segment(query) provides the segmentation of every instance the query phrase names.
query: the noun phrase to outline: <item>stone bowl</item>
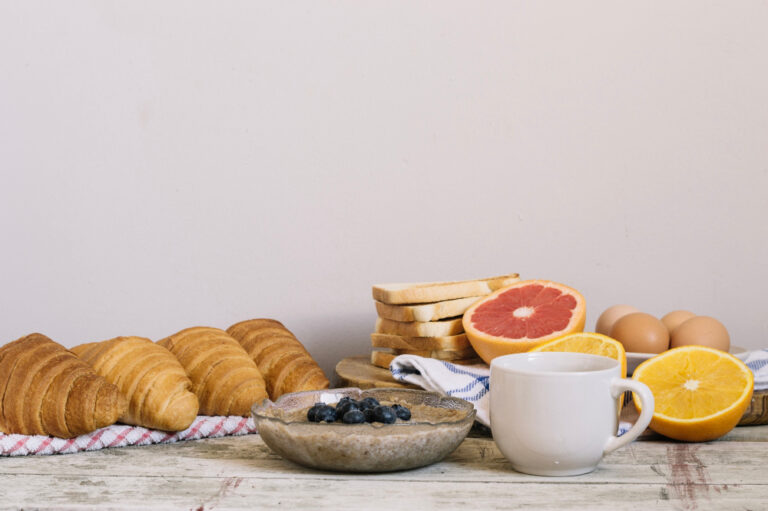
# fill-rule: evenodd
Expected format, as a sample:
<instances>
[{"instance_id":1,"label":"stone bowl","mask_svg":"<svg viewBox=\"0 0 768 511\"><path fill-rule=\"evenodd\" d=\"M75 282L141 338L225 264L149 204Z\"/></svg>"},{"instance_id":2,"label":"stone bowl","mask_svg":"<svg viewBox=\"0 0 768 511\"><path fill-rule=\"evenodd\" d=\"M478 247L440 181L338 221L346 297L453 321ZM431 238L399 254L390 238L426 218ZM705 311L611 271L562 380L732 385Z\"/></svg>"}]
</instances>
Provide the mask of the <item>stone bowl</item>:
<instances>
[{"instance_id":1,"label":"stone bowl","mask_svg":"<svg viewBox=\"0 0 768 511\"><path fill-rule=\"evenodd\" d=\"M274 402L267 399L252 408L252 415L264 443L282 457L300 465L316 469L345 472L384 472L411 469L431 464L441 460L456 449L466 436L473 424L476 412L473 405L465 400L422 390L383 388L363 390L356 388L343 388L301 392L283 395ZM372 396L383 404L398 403L411 409L412 417L408 422L399 420L393 424L371 423L353 424L308 422L305 411L317 402L334 405L345 395L357 400Z\"/></svg>"}]
</instances>

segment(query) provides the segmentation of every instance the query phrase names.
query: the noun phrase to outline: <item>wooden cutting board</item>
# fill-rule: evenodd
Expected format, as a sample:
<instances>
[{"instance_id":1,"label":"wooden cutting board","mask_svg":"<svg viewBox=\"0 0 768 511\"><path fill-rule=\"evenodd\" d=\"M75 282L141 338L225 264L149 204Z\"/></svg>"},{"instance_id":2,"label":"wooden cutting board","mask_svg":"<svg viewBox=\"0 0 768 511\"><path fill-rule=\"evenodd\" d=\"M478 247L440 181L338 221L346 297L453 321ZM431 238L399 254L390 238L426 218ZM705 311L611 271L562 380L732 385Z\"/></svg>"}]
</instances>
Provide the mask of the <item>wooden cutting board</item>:
<instances>
[{"instance_id":1,"label":"wooden cutting board","mask_svg":"<svg viewBox=\"0 0 768 511\"><path fill-rule=\"evenodd\" d=\"M370 362L369 356L357 356L343 359L336 366L336 374L339 380L339 386L357 387L362 389L390 387L403 388L420 388L413 385L406 384L396 381L388 370L374 366ZM739 422L740 426L768 424L768 390L755 391L750 405Z\"/></svg>"},{"instance_id":2,"label":"wooden cutting board","mask_svg":"<svg viewBox=\"0 0 768 511\"><path fill-rule=\"evenodd\" d=\"M396 381L392 376L389 370L377 367L370 363L370 356L356 356L343 359L336 365L335 371L339 380L338 385L344 387L357 387L362 389L394 387L395 388L411 388L416 389L421 388L416 386Z\"/></svg>"}]
</instances>

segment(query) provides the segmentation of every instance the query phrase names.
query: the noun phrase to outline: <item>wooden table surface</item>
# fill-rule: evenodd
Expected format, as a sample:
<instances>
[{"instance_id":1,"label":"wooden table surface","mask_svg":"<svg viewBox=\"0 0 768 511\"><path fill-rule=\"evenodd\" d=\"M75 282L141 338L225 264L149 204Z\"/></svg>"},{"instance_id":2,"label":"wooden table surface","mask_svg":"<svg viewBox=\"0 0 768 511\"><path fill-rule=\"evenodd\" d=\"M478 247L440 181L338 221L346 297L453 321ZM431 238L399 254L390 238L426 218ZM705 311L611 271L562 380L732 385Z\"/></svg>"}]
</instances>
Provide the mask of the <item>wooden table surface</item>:
<instances>
[{"instance_id":1,"label":"wooden table surface","mask_svg":"<svg viewBox=\"0 0 768 511\"><path fill-rule=\"evenodd\" d=\"M509 508L603 510L696 509L768 509L768 426L739 427L718 441L698 444L676 443L651 434L607 456L595 472L586 475L562 478L530 476L513 471L490 438L467 438L454 453L440 463L412 471L364 475L329 473L302 468L273 454L257 435L203 440L174 444L110 449L93 452L52 456L0 458L0 509L31 508L67 509L108 508L149 509L153 508L205 510L277 508L296 509L476 509Z\"/></svg>"}]
</instances>

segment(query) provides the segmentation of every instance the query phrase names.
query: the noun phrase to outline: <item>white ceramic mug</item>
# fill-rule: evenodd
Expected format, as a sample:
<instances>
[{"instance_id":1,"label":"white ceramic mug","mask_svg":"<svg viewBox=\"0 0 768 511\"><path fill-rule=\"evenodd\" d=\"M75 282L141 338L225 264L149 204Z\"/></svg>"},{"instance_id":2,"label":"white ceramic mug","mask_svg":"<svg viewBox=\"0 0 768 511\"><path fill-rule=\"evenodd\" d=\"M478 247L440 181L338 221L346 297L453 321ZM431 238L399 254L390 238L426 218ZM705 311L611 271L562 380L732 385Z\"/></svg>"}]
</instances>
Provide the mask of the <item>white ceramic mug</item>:
<instances>
[{"instance_id":1,"label":"white ceramic mug","mask_svg":"<svg viewBox=\"0 0 768 511\"><path fill-rule=\"evenodd\" d=\"M650 422L654 407L653 395L647 386L639 382L621 377L619 361L606 357L579 353L555 352L536 352L502 356L492 360L490 368L490 419L493 439L516 471L535 475L560 476L583 474L594 470L604 455L629 443L641 434ZM642 406L642 412L630 430L620 437L616 436L618 425L618 398L627 390L634 392Z\"/></svg>"}]
</instances>

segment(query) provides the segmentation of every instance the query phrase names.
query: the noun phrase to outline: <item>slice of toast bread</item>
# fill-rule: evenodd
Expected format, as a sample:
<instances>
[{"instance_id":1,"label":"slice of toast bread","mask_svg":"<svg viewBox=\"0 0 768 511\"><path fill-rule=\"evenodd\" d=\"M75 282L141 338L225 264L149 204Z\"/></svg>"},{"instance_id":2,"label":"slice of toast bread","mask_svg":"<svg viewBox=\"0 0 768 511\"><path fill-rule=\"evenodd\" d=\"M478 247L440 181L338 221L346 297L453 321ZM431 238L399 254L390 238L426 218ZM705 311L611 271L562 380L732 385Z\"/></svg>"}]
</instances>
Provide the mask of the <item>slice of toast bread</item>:
<instances>
[{"instance_id":1,"label":"slice of toast bread","mask_svg":"<svg viewBox=\"0 0 768 511\"><path fill-rule=\"evenodd\" d=\"M483 279L448 282L400 283L379 284L372 287L373 299L386 304L417 304L430 303L462 298L487 295L496 290L520 281L518 273Z\"/></svg>"},{"instance_id":2,"label":"slice of toast bread","mask_svg":"<svg viewBox=\"0 0 768 511\"><path fill-rule=\"evenodd\" d=\"M373 333L371 336L371 345L375 348L383 348L405 350L462 350L470 347L469 340L465 334L459 334L450 336L430 337L411 337L388 334Z\"/></svg>"},{"instance_id":3,"label":"slice of toast bread","mask_svg":"<svg viewBox=\"0 0 768 511\"><path fill-rule=\"evenodd\" d=\"M464 329L462 323L462 318L445 319L432 322L400 322L381 318L377 318L375 329L375 333L380 333L414 337L435 337L455 335L463 333Z\"/></svg>"},{"instance_id":4,"label":"slice of toast bread","mask_svg":"<svg viewBox=\"0 0 768 511\"><path fill-rule=\"evenodd\" d=\"M424 322L459 316L463 314L467 309L477 301L480 297L467 297L426 304L421 304L413 305L409 304L403 305L392 305L377 301L375 303L377 311L379 317L403 322L408 322L417 321Z\"/></svg>"}]
</instances>

